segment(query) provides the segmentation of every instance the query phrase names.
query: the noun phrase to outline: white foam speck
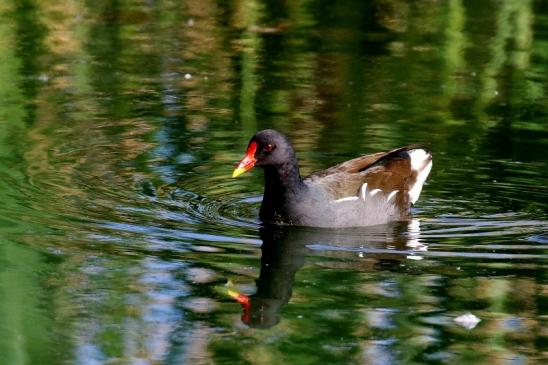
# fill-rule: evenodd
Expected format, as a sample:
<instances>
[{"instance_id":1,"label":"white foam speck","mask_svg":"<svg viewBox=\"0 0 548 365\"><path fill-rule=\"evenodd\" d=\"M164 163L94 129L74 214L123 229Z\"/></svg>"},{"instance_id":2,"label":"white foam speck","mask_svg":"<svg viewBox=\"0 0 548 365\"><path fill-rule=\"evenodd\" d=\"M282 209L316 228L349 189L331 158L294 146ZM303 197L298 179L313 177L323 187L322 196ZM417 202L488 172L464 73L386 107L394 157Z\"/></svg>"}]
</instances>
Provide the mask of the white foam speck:
<instances>
[{"instance_id":1,"label":"white foam speck","mask_svg":"<svg viewBox=\"0 0 548 365\"><path fill-rule=\"evenodd\" d=\"M470 330L476 327L477 325L481 320L481 319L471 313L466 313L455 318L454 321L458 324L467 329Z\"/></svg>"}]
</instances>

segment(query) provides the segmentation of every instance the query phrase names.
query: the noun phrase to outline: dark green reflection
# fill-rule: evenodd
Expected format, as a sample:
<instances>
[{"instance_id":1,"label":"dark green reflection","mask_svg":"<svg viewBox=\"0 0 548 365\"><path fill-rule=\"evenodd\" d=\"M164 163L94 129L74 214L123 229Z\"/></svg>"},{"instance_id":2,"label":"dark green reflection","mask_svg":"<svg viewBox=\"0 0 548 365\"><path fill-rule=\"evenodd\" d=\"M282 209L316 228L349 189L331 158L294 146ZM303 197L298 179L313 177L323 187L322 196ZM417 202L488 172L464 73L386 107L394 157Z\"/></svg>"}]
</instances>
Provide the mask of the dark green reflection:
<instances>
[{"instance_id":1,"label":"dark green reflection","mask_svg":"<svg viewBox=\"0 0 548 365\"><path fill-rule=\"evenodd\" d=\"M66 333L60 333L52 337L52 332L57 327L52 311L55 303L47 281L51 270L55 269L55 262L49 262L45 256L28 247L4 240L0 246L2 266L0 273L0 343L0 361L7 364L50 363L60 363L65 359L70 358L72 354L54 349L66 346Z\"/></svg>"}]
</instances>

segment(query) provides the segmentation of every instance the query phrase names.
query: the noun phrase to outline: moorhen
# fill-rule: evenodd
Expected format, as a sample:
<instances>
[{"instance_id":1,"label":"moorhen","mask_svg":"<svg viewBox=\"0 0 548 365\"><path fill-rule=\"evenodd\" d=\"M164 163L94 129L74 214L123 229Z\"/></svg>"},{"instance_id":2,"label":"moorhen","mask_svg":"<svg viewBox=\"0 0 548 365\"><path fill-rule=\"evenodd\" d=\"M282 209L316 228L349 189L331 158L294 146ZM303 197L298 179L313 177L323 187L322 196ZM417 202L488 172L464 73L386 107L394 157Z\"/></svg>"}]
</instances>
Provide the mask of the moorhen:
<instances>
[{"instance_id":1,"label":"moorhen","mask_svg":"<svg viewBox=\"0 0 548 365\"><path fill-rule=\"evenodd\" d=\"M408 218L410 206L418 200L423 185L432 167L432 158L430 152L416 146L401 147L387 152L381 152L356 158L312 174L304 178L300 176L298 164L294 150L284 135L272 129L257 132L251 139L245 155L231 176L235 177L257 166L264 168L265 188L259 216L264 223L322 227L355 227L382 224L395 220L402 220Z\"/></svg>"}]
</instances>

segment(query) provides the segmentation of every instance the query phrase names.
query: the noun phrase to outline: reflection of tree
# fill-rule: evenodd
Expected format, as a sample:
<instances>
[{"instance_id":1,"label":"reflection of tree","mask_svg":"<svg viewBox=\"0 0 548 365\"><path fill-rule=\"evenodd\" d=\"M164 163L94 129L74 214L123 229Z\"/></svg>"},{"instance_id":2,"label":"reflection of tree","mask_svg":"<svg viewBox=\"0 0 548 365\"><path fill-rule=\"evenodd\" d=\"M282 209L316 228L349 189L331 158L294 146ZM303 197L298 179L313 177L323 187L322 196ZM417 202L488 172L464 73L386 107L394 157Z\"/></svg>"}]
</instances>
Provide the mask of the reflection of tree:
<instances>
[{"instance_id":1,"label":"reflection of tree","mask_svg":"<svg viewBox=\"0 0 548 365\"><path fill-rule=\"evenodd\" d=\"M36 120L36 106L35 99L40 89L38 75L42 67L41 58L44 54L43 39L45 31L33 2L24 1L13 4L4 4L0 9L0 31L2 42L0 49L0 133L0 199L2 203L2 225L0 252L0 363L19 364L47 362L53 363L61 361L68 356L51 350L54 342L49 330L56 327L52 319L54 313L49 306L54 301L46 299L47 279L55 265L48 264L48 255L36 251L21 243L18 233L22 230L30 234L40 235L46 233L46 227L28 222L40 216L40 213L28 212L26 220L21 219L25 212L24 207L33 202L26 194L13 190L26 184L24 155L26 146L25 135ZM66 336L60 334L57 344L63 347L67 346Z\"/></svg>"}]
</instances>

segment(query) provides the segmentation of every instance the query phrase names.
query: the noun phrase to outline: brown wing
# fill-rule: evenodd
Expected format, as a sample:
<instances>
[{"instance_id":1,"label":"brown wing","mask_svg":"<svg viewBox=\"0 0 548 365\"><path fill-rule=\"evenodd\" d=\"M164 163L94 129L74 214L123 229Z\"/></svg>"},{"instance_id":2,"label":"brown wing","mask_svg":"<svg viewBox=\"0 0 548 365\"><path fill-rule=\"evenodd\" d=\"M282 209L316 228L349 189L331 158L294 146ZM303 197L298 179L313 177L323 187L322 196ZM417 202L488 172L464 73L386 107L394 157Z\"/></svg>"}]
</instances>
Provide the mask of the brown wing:
<instances>
[{"instance_id":1,"label":"brown wing","mask_svg":"<svg viewBox=\"0 0 548 365\"><path fill-rule=\"evenodd\" d=\"M324 170L313 173L307 177L324 177L328 175L342 172L351 173L357 173L364 170L378 162L383 159L387 157L409 149L414 148L414 146L406 146L387 152L379 152L374 154L361 156L341 163Z\"/></svg>"},{"instance_id":2,"label":"brown wing","mask_svg":"<svg viewBox=\"0 0 548 365\"><path fill-rule=\"evenodd\" d=\"M416 172L411 169L410 157L407 151L417 146L408 146L389 151L359 157L342 163L325 170L317 172L304 179L313 184L320 186L335 199L339 199L351 196L358 196L362 185L366 182L369 190L380 189L386 194L397 190L396 203L403 207L409 206L408 193L409 187L416 179Z\"/></svg>"}]
</instances>

